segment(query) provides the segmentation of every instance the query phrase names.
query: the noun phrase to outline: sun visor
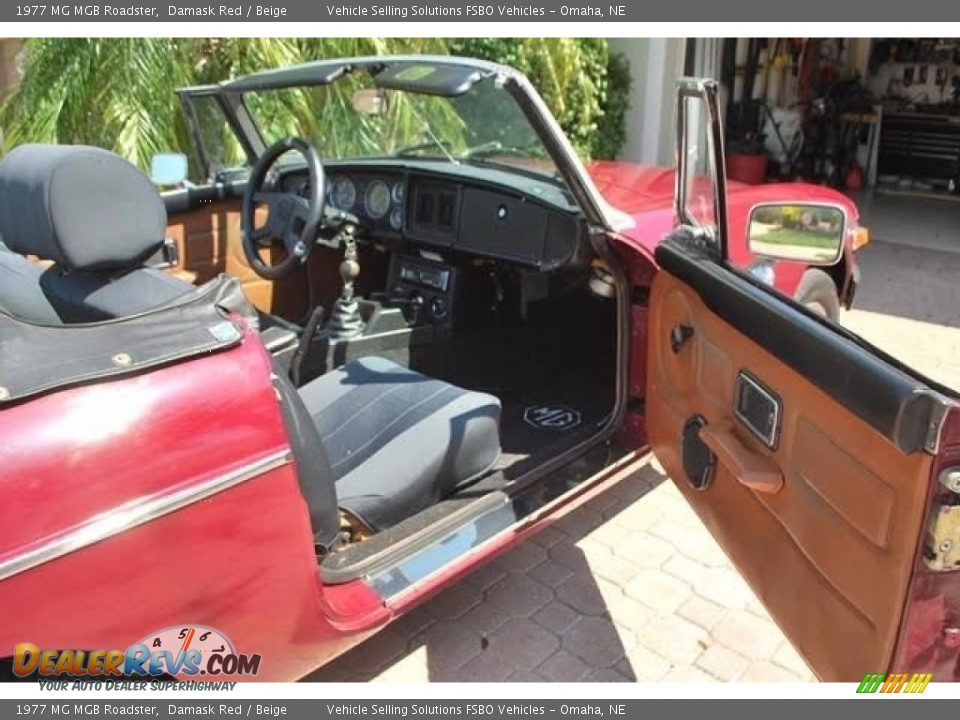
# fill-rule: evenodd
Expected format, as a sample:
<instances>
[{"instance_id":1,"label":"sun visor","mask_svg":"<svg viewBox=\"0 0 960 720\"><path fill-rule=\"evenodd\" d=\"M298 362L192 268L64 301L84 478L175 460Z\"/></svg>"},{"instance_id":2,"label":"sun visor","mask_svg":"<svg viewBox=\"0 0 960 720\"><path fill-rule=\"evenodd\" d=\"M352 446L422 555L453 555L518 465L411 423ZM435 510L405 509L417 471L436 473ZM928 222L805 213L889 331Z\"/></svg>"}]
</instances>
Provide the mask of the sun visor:
<instances>
[{"instance_id":1,"label":"sun visor","mask_svg":"<svg viewBox=\"0 0 960 720\"><path fill-rule=\"evenodd\" d=\"M285 88L289 87L327 85L337 80L352 69L351 62L333 63L326 61L319 61L314 63L263 71L221 83L220 87L225 90L242 92Z\"/></svg>"},{"instance_id":2,"label":"sun visor","mask_svg":"<svg viewBox=\"0 0 960 720\"><path fill-rule=\"evenodd\" d=\"M392 63L375 75L374 82L380 88L390 89L449 97L455 97L465 94L478 82L489 75L486 71L467 65L459 65L412 61Z\"/></svg>"}]
</instances>

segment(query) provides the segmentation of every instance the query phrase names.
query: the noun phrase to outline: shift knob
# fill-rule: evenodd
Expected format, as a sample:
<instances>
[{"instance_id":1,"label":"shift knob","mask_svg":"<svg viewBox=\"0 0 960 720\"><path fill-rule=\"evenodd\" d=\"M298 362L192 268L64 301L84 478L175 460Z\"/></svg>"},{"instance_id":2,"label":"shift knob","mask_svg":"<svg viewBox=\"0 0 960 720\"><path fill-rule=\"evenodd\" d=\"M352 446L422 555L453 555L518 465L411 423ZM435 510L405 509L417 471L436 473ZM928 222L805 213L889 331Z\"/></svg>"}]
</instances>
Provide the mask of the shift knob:
<instances>
[{"instance_id":1,"label":"shift knob","mask_svg":"<svg viewBox=\"0 0 960 720\"><path fill-rule=\"evenodd\" d=\"M360 273L360 266L358 261L354 258L345 258L341 263L339 267L339 273L342 280L343 284L350 283L356 280Z\"/></svg>"}]
</instances>

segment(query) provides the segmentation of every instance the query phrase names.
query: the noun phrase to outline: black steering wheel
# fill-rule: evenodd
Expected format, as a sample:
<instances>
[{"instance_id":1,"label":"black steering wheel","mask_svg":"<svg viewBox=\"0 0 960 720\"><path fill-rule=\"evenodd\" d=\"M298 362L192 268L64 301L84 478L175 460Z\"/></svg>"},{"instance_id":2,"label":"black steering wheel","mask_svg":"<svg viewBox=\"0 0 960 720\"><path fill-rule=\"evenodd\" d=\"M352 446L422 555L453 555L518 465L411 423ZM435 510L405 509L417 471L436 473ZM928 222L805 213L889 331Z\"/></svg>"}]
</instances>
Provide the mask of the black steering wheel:
<instances>
[{"instance_id":1,"label":"black steering wheel","mask_svg":"<svg viewBox=\"0 0 960 720\"><path fill-rule=\"evenodd\" d=\"M318 225L323 215L325 198L325 177L322 164L315 148L303 139L291 136L274 143L258 159L249 178L244 195L241 214L243 247L248 262L259 276L271 280L283 279L305 262L315 243ZM305 159L309 175L309 199L293 193L262 190L268 174L279 158L289 151L296 151ZM281 242L286 250L285 256L273 265L261 259L260 249ZM264 225L255 228L255 213L258 205L267 205L268 215Z\"/></svg>"}]
</instances>

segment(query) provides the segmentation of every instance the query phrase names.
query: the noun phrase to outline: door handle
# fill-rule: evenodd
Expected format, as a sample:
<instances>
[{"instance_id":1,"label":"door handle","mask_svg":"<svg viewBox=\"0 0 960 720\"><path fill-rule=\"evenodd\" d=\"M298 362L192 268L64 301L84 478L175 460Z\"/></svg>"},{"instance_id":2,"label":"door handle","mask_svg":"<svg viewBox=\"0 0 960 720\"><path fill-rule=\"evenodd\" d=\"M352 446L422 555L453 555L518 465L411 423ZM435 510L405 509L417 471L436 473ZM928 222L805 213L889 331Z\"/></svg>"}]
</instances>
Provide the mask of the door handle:
<instances>
[{"instance_id":1,"label":"door handle","mask_svg":"<svg viewBox=\"0 0 960 720\"><path fill-rule=\"evenodd\" d=\"M771 494L779 492L782 488L784 483L782 472L773 460L747 448L733 433L731 424L727 422L704 425L699 431L700 438L717 457L719 463L723 465L743 484L754 491Z\"/></svg>"}]
</instances>

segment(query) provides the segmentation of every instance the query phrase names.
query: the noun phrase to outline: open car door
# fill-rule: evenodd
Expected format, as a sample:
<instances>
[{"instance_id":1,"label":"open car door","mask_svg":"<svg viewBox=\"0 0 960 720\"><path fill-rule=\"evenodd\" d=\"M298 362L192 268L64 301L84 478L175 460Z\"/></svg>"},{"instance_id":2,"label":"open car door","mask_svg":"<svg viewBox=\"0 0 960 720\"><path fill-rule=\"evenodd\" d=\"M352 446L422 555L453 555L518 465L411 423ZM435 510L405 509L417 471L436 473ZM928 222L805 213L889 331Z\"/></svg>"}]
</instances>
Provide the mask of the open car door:
<instances>
[{"instance_id":1,"label":"open car door","mask_svg":"<svg viewBox=\"0 0 960 720\"><path fill-rule=\"evenodd\" d=\"M960 523L950 524L950 509L960 506L960 425L955 394L917 374L855 336L727 264L722 136L714 82L680 80L678 111L677 229L657 248L658 273L651 289L646 410L652 448L657 458L792 642L822 680L861 681L866 673L932 672L937 680L955 679L960 618L960 555L956 555ZM770 240L789 245L783 208L769 208L752 219ZM807 224L824 237L841 230L822 217L831 208L802 208ZM707 151L702 158L690 136L705 129Z\"/></svg>"}]
</instances>

